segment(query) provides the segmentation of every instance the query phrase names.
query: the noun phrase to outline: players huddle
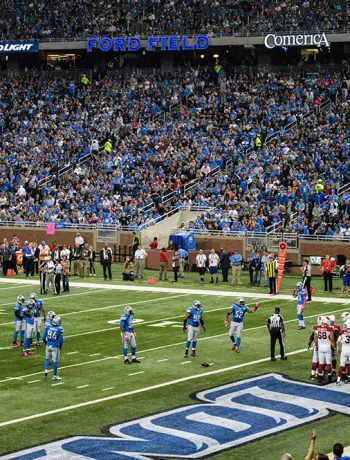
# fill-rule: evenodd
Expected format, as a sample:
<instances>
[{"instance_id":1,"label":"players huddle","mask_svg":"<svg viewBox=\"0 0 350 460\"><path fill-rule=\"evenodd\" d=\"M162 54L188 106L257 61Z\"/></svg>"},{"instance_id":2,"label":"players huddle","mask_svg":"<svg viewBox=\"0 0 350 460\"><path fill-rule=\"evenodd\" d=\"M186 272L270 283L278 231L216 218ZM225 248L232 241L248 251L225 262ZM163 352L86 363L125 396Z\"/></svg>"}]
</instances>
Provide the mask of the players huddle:
<instances>
[{"instance_id":1,"label":"players huddle","mask_svg":"<svg viewBox=\"0 0 350 460\"><path fill-rule=\"evenodd\" d=\"M326 383L331 383L336 376L338 386L344 378L348 383L350 380L350 315L347 311L341 314L341 319L343 323L343 327L335 323L335 319L334 315L328 316L319 316L309 340L308 349L314 344L312 361L311 379L317 379L320 384ZM338 373L336 372L337 364L337 350L340 354L340 364L338 369ZM325 374L326 370L327 376Z\"/></svg>"},{"instance_id":2,"label":"players huddle","mask_svg":"<svg viewBox=\"0 0 350 460\"><path fill-rule=\"evenodd\" d=\"M53 369L53 380L61 380L58 374L59 355L62 348L64 331L61 325L61 318L51 311L46 314L42 300L37 298L36 294L32 293L27 303L22 295L18 296L14 308L14 322L15 328L13 338L13 346L17 348L23 347L22 356L33 355L32 346L35 338L35 346L40 346L42 319L44 319L44 331L42 340L46 347L45 355L44 376L48 378L48 370L51 362ZM18 334L20 334L20 343L18 343Z\"/></svg>"}]
</instances>

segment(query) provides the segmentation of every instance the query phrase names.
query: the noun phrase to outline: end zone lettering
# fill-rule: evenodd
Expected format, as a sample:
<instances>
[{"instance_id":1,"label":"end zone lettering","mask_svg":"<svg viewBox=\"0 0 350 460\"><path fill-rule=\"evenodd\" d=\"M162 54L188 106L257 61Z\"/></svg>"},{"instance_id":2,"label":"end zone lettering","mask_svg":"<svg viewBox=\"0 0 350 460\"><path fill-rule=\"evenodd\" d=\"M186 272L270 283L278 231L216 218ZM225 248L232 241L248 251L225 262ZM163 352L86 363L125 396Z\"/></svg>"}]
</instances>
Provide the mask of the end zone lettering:
<instances>
[{"instance_id":1,"label":"end zone lettering","mask_svg":"<svg viewBox=\"0 0 350 460\"><path fill-rule=\"evenodd\" d=\"M4 53L9 54L9 53L28 52L38 52L39 50L39 45L38 41L15 42L1 41L0 42L0 53Z\"/></svg>"},{"instance_id":2,"label":"end zone lettering","mask_svg":"<svg viewBox=\"0 0 350 460\"><path fill-rule=\"evenodd\" d=\"M183 36L176 35L172 36L151 36L146 38L146 50L151 51L158 49L165 51L194 50L203 50L209 47L209 38L204 35L198 35L192 38L194 39L192 45L188 36ZM87 51L91 53L94 48L99 48L101 51L106 52L112 51L116 52L131 51L138 51L141 47L141 39L138 37L126 37L112 38L105 37L101 38L88 38L87 43Z\"/></svg>"},{"instance_id":3,"label":"end zone lettering","mask_svg":"<svg viewBox=\"0 0 350 460\"><path fill-rule=\"evenodd\" d=\"M261 376L232 383L200 392L196 394L197 403L108 427L107 436L75 436L3 456L4 460L16 459L31 460L39 458L43 460L56 458L62 460L69 460L73 458L103 460L111 458L115 460L139 459L146 460L172 458L200 459L243 444L257 440L269 435L273 435L331 415L337 412L350 416L350 394L345 390L325 388L290 380L277 374L267 374Z\"/></svg>"}]
</instances>

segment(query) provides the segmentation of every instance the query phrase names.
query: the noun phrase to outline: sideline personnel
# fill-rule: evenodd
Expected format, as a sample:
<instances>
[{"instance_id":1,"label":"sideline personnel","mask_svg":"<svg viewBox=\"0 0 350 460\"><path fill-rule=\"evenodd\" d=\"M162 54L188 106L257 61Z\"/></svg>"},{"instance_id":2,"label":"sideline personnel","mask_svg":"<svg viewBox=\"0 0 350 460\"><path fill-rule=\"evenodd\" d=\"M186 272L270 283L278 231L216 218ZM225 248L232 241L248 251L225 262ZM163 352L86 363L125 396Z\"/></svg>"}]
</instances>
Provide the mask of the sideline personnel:
<instances>
[{"instance_id":1,"label":"sideline personnel","mask_svg":"<svg viewBox=\"0 0 350 460\"><path fill-rule=\"evenodd\" d=\"M270 344L271 352L271 361L276 361L275 354L275 350L276 342L278 339L280 346L280 353L282 361L287 359L285 353L284 338L286 334L285 329L283 316L280 313L280 308L276 306L274 314L270 315L267 321L267 327L269 331L271 340Z\"/></svg>"}]
</instances>

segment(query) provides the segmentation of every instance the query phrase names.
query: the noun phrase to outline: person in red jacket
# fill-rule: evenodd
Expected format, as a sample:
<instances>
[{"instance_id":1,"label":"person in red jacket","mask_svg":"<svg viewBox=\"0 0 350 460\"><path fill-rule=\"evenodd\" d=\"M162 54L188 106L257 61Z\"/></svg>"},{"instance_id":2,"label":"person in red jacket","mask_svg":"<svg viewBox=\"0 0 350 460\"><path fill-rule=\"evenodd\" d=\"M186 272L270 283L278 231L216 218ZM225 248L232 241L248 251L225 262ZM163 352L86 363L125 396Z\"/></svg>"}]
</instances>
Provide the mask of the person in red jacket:
<instances>
[{"instance_id":1,"label":"person in red jacket","mask_svg":"<svg viewBox=\"0 0 350 460\"><path fill-rule=\"evenodd\" d=\"M324 291L327 292L327 291L332 292L333 288L333 272L336 266L336 262L328 255L327 254L325 258L321 263L321 270L324 281Z\"/></svg>"},{"instance_id":2,"label":"person in red jacket","mask_svg":"<svg viewBox=\"0 0 350 460\"><path fill-rule=\"evenodd\" d=\"M150 249L157 249L158 247L158 242L157 237L154 237L153 241L150 244Z\"/></svg>"},{"instance_id":3,"label":"person in red jacket","mask_svg":"<svg viewBox=\"0 0 350 460\"><path fill-rule=\"evenodd\" d=\"M159 280L162 280L163 278L163 273L164 275L164 281L167 281L167 271L169 264L169 259L167 251L165 247L163 247L160 253L160 263Z\"/></svg>"}]
</instances>

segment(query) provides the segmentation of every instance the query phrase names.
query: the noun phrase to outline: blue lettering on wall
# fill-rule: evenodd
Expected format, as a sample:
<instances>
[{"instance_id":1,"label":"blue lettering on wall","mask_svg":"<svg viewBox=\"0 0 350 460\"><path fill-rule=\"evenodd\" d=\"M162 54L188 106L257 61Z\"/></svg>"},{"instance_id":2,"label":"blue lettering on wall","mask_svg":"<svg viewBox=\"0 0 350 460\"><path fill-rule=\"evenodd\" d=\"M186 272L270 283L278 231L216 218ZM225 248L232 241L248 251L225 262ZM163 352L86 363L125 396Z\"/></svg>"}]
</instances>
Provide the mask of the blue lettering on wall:
<instances>
[{"instance_id":1,"label":"blue lettering on wall","mask_svg":"<svg viewBox=\"0 0 350 460\"><path fill-rule=\"evenodd\" d=\"M192 39L187 36L177 36L151 36L146 39L146 49L149 51L159 50L166 51L191 50L197 49L202 50L209 47L209 38L204 35L199 35L192 38ZM88 38L87 43L87 51L91 52L95 49L99 49L102 51L107 52L112 50L116 52L129 51L138 51L141 47L141 39L138 37L121 37L115 38L104 37L100 38Z\"/></svg>"}]
</instances>

